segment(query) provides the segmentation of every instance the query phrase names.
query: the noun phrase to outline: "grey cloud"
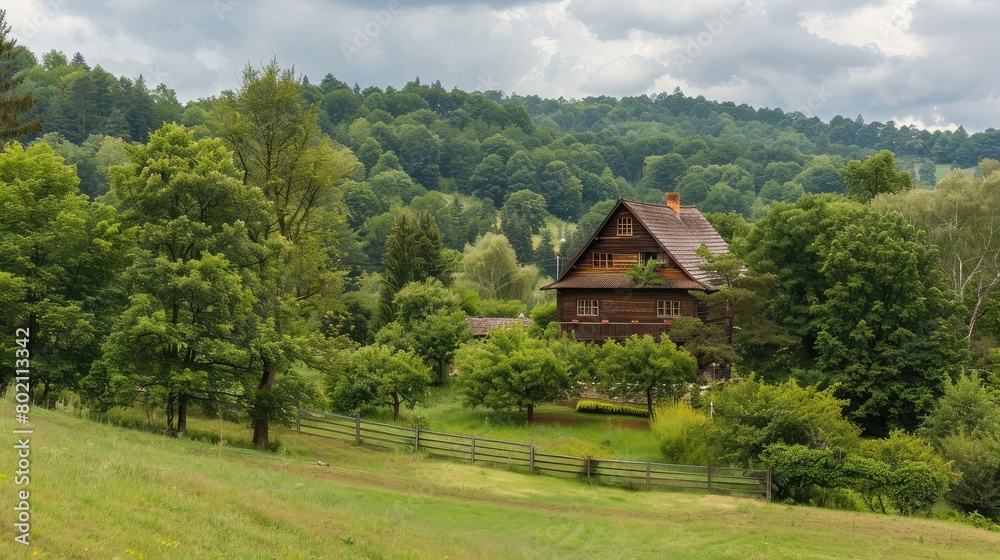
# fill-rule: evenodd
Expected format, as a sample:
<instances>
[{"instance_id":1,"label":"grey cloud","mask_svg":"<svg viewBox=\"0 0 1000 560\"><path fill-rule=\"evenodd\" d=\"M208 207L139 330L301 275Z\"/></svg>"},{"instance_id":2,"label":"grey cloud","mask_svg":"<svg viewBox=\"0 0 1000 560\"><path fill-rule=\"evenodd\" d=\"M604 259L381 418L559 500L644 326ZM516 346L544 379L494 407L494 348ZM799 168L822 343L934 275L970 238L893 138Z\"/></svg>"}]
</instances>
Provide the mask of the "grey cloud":
<instances>
[{"instance_id":1,"label":"grey cloud","mask_svg":"<svg viewBox=\"0 0 1000 560\"><path fill-rule=\"evenodd\" d=\"M581 87L585 92L597 95L602 95L624 96L646 91L652 86L655 80L666 73L666 67L658 62L638 55L634 55L630 57L620 57L599 67Z\"/></svg>"}]
</instances>

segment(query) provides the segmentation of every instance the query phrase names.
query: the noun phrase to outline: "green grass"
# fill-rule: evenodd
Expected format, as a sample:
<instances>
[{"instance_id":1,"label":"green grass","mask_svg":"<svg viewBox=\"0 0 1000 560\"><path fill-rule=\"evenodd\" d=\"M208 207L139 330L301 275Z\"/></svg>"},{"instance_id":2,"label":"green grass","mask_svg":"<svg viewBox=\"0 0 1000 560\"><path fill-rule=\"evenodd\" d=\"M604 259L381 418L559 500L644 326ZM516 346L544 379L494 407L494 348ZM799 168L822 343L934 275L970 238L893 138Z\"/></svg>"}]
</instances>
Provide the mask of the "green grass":
<instances>
[{"instance_id":1,"label":"green grass","mask_svg":"<svg viewBox=\"0 0 1000 560\"><path fill-rule=\"evenodd\" d=\"M377 451L290 432L282 432L283 450L272 454L216 446L102 425L56 412L32 410L31 469L32 546L14 544L10 522L14 491L13 409L8 398L0 407L0 425L9 443L0 447L1 487L7 515L5 538L0 543L0 558L210 558L465 559L824 558L991 558L1000 555L1000 535L954 523L770 504L753 500L679 493L628 491L426 458L419 454Z\"/></svg>"},{"instance_id":2,"label":"green grass","mask_svg":"<svg viewBox=\"0 0 1000 560\"><path fill-rule=\"evenodd\" d=\"M543 404L535 407L535 424L527 425L525 413L496 413L478 407L469 408L462 405L457 391L451 386L432 388L430 399L412 410L403 408L399 424L410 426L419 417L421 429L526 443L532 442L540 452L583 457L645 461L663 461L655 435L650 431L647 420L627 415L609 415L577 412L573 406L576 402ZM365 418L391 423L391 414L387 408Z\"/></svg>"}]
</instances>

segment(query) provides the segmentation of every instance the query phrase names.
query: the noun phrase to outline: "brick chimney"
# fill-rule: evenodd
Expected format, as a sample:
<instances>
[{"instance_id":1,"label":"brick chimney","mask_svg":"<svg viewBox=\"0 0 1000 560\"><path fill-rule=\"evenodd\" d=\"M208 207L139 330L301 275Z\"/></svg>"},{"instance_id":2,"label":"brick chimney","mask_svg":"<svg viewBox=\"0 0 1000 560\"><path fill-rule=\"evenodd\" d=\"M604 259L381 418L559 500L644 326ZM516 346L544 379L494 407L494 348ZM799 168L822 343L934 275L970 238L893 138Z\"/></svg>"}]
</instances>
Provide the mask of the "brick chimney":
<instances>
[{"instance_id":1,"label":"brick chimney","mask_svg":"<svg viewBox=\"0 0 1000 560\"><path fill-rule=\"evenodd\" d=\"M667 192L665 196L666 206L670 207L679 217L681 212L680 205L680 192Z\"/></svg>"}]
</instances>

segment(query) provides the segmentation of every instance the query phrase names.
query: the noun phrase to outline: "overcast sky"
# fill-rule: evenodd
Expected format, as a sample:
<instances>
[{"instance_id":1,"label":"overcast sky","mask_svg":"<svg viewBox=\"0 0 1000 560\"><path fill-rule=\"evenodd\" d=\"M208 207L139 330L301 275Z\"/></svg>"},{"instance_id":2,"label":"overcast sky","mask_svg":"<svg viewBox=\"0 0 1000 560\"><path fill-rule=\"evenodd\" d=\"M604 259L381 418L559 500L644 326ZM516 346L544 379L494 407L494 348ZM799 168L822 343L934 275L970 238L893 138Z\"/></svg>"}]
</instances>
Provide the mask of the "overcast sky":
<instances>
[{"instance_id":1,"label":"overcast sky","mask_svg":"<svg viewBox=\"0 0 1000 560\"><path fill-rule=\"evenodd\" d=\"M152 83L161 82L176 90L181 101L211 96L235 87L242 66L275 58L318 83L327 72L350 84L398 87L415 78L467 90L500 89L507 93L573 98L597 95L623 96L671 92L678 86L687 94L814 115L826 121L836 114L931 128L954 128L961 124L970 132L1000 126L1000 72L996 72L996 53L1000 52L998 0L827 0L663 1L641 0L561 0L557 2L426 0L18 0L6 6L7 20L20 42L39 55L50 49L82 53L89 64L132 77L142 74Z\"/></svg>"}]
</instances>

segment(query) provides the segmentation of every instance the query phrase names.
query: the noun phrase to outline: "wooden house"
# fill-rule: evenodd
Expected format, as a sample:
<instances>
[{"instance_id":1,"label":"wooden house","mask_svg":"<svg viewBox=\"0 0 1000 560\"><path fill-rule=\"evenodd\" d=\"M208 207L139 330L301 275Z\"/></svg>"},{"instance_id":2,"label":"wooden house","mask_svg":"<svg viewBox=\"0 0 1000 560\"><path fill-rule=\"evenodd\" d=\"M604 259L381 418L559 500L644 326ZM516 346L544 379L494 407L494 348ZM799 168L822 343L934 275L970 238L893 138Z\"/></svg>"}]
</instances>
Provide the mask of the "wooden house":
<instances>
[{"instance_id":1,"label":"wooden house","mask_svg":"<svg viewBox=\"0 0 1000 560\"><path fill-rule=\"evenodd\" d=\"M711 276L698 267L705 262L696 252L703 243L714 254L728 253L728 246L715 229L694 206L681 206L678 193L666 193L666 205L637 202L621 199L582 249L553 283L543 288L557 290L557 320L563 333L573 332L577 340L588 341L620 340L632 335L650 334L658 340L669 328L675 318L685 316L707 319L710 310L689 292L714 290ZM654 259L662 264L657 271L664 284L639 285L625 273L639 263L645 263Z\"/></svg>"}]
</instances>

